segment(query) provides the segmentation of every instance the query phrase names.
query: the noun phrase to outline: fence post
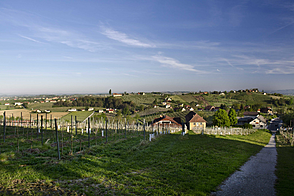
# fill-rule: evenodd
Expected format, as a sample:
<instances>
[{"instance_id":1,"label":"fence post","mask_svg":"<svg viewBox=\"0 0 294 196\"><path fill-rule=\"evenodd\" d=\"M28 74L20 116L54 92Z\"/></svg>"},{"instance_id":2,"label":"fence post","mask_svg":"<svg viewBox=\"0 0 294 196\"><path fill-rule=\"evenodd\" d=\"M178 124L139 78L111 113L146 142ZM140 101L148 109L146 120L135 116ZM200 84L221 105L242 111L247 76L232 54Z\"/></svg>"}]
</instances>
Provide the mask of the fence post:
<instances>
[{"instance_id":1,"label":"fence post","mask_svg":"<svg viewBox=\"0 0 294 196\"><path fill-rule=\"evenodd\" d=\"M39 123L38 125L39 121L38 114L37 115L37 138L39 138Z\"/></svg>"},{"instance_id":2,"label":"fence post","mask_svg":"<svg viewBox=\"0 0 294 196\"><path fill-rule=\"evenodd\" d=\"M73 116L71 114L71 129L70 134L72 134L73 126Z\"/></svg>"},{"instance_id":3,"label":"fence post","mask_svg":"<svg viewBox=\"0 0 294 196\"><path fill-rule=\"evenodd\" d=\"M45 115L45 130L48 130L47 129L47 112ZM46 132L47 132L48 131L46 131Z\"/></svg>"},{"instance_id":4,"label":"fence post","mask_svg":"<svg viewBox=\"0 0 294 196\"><path fill-rule=\"evenodd\" d=\"M60 160L60 150L59 146L58 133L57 119L55 117L54 121L55 119L55 123L56 137L57 146L58 156L58 160Z\"/></svg>"},{"instance_id":5,"label":"fence post","mask_svg":"<svg viewBox=\"0 0 294 196\"><path fill-rule=\"evenodd\" d=\"M146 140L145 129L145 120L144 118L143 124L143 128L144 140Z\"/></svg>"},{"instance_id":6,"label":"fence post","mask_svg":"<svg viewBox=\"0 0 294 196\"><path fill-rule=\"evenodd\" d=\"M182 134L184 137L185 133L184 123L182 121Z\"/></svg>"},{"instance_id":7,"label":"fence post","mask_svg":"<svg viewBox=\"0 0 294 196\"><path fill-rule=\"evenodd\" d=\"M105 131L106 137L106 144L108 141L108 134L107 127L108 119L106 117L105 121L106 125L105 126L105 130L106 132Z\"/></svg>"},{"instance_id":8,"label":"fence post","mask_svg":"<svg viewBox=\"0 0 294 196\"><path fill-rule=\"evenodd\" d=\"M90 119L88 117L88 146L90 149Z\"/></svg>"},{"instance_id":9,"label":"fence post","mask_svg":"<svg viewBox=\"0 0 294 196\"><path fill-rule=\"evenodd\" d=\"M41 115L41 142L43 146L43 115Z\"/></svg>"},{"instance_id":10,"label":"fence post","mask_svg":"<svg viewBox=\"0 0 294 196\"><path fill-rule=\"evenodd\" d=\"M77 116L75 116L75 130L77 136Z\"/></svg>"},{"instance_id":11,"label":"fence post","mask_svg":"<svg viewBox=\"0 0 294 196\"><path fill-rule=\"evenodd\" d=\"M21 120L20 126L22 129L22 111L21 113L21 117L20 122Z\"/></svg>"},{"instance_id":12,"label":"fence post","mask_svg":"<svg viewBox=\"0 0 294 196\"><path fill-rule=\"evenodd\" d=\"M3 126L3 133L4 131L3 138L5 143L6 129L6 112L4 112L4 116L3 121L4 119Z\"/></svg>"},{"instance_id":13,"label":"fence post","mask_svg":"<svg viewBox=\"0 0 294 196\"><path fill-rule=\"evenodd\" d=\"M126 129L127 131L126 122L126 117L125 120L125 139L126 137Z\"/></svg>"}]
</instances>

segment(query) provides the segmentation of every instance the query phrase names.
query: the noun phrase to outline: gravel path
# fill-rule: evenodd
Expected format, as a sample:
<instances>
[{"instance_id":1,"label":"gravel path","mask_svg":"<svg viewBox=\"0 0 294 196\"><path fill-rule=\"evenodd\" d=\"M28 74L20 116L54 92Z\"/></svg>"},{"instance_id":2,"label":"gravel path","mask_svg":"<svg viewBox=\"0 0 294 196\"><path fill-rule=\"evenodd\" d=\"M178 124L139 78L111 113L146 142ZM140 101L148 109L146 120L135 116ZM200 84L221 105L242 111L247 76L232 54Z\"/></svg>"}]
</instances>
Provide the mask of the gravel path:
<instances>
[{"instance_id":1,"label":"gravel path","mask_svg":"<svg viewBox=\"0 0 294 196\"><path fill-rule=\"evenodd\" d=\"M277 160L277 155L275 139L275 135L273 134L268 144L257 154L249 159L240 169L240 171L237 171L233 174L219 186L220 191L212 193L211 195L221 196L226 195L224 196L232 195L237 196L235 195L242 196L260 196L264 195L269 196L274 196L275 192L274 185L277 178L274 173Z\"/></svg>"}]
</instances>

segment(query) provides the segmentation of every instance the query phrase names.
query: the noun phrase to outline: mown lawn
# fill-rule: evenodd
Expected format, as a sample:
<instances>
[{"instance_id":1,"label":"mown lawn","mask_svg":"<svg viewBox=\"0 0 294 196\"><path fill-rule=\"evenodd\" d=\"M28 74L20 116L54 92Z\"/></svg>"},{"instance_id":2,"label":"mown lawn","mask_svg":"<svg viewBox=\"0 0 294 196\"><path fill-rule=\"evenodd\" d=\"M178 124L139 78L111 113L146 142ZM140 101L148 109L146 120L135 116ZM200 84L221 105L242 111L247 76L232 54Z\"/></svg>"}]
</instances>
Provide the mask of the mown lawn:
<instances>
[{"instance_id":1,"label":"mown lawn","mask_svg":"<svg viewBox=\"0 0 294 196\"><path fill-rule=\"evenodd\" d=\"M55 148L43 147L40 152L29 153L24 149L18 153L6 152L4 158L0 159L0 191L10 194L45 194L49 191L55 194L80 195L84 193L88 195L208 195L224 180L232 173L247 161L249 157L259 152L264 145L268 143L271 134L261 130L249 136L216 136L196 135L191 132L185 136L177 134L159 136L151 142L142 141L142 136L133 136L126 139L118 139L107 144L103 143L72 155L64 156L61 162L47 155L51 152L56 153Z\"/></svg>"},{"instance_id":2,"label":"mown lawn","mask_svg":"<svg viewBox=\"0 0 294 196\"><path fill-rule=\"evenodd\" d=\"M93 113L93 111L78 111L74 112L71 112L68 114L62 117L61 120L68 121L66 122L71 122L71 115L73 119L73 121L75 120L75 116L77 117L77 121L82 122L80 121L84 121L87 117Z\"/></svg>"},{"instance_id":3,"label":"mown lawn","mask_svg":"<svg viewBox=\"0 0 294 196\"><path fill-rule=\"evenodd\" d=\"M276 170L276 175L278 178L275 188L278 196L282 196L293 195L294 185L294 147L291 147L289 143L286 143L284 139L281 135L277 134L276 136L276 140L277 144L276 144L278 156Z\"/></svg>"}]
</instances>

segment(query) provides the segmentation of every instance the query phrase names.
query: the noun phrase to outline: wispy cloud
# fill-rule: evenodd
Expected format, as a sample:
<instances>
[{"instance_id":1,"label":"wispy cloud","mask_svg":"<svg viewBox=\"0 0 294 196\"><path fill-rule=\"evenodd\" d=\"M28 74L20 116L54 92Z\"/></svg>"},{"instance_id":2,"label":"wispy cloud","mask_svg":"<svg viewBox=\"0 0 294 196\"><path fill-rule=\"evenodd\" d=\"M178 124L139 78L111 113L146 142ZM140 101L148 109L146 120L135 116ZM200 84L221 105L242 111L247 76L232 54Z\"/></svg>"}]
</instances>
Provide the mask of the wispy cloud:
<instances>
[{"instance_id":1,"label":"wispy cloud","mask_svg":"<svg viewBox=\"0 0 294 196\"><path fill-rule=\"evenodd\" d=\"M208 73L205 71L203 71L195 69L194 66L187 64L180 63L178 60L168 57L157 55L156 56L152 56L153 59L158 62L162 64L163 66L170 67L183 70L196 72L199 73Z\"/></svg>"},{"instance_id":2,"label":"wispy cloud","mask_svg":"<svg viewBox=\"0 0 294 196\"><path fill-rule=\"evenodd\" d=\"M156 47L155 45L147 43L145 43L137 39L128 38L130 37L124 33L117 31L116 31L112 29L107 27L101 26L102 32L100 33L106 36L110 39L112 39L123 43L132 46L134 46L148 48L152 48Z\"/></svg>"},{"instance_id":3,"label":"wispy cloud","mask_svg":"<svg viewBox=\"0 0 294 196\"><path fill-rule=\"evenodd\" d=\"M294 66L285 66L281 67L277 67L266 71L266 74L294 74ZM294 62L293 63L294 65Z\"/></svg>"},{"instance_id":4,"label":"wispy cloud","mask_svg":"<svg viewBox=\"0 0 294 196\"><path fill-rule=\"evenodd\" d=\"M34 42L43 44L43 42L41 42L32 38L25 36L21 35L17 35L23 38Z\"/></svg>"}]
</instances>

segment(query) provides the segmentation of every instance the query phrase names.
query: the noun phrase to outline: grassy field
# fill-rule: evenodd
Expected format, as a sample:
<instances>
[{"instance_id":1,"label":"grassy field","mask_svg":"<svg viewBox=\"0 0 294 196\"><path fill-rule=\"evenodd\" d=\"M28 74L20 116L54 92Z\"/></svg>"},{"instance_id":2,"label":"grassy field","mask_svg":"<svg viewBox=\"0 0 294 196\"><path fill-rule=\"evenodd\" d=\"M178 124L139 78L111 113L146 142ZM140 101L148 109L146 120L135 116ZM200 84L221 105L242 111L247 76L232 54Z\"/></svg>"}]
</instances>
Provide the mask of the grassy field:
<instances>
[{"instance_id":1,"label":"grassy field","mask_svg":"<svg viewBox=\"0 0 294 196\"><path fill-rule=\"evenodd\" d=\"M75 119L75 115L77 117L77 121L82 122L80 121L84 121L87 117L93 113L93 111L78 111L74 112L71 112L61 118L61 120L63 120L69 122L71 121L71 116L73 116L73 120Z\"/></svg>"},{"instance_id":2,"label":"grassy field","mask_svg":"<svg viewBox=\"0 0 294 196\"><path fill-rule=\"evenodd\" d=\"M143 141L141 136L135 136L117 140L107 143L101 143L83 151L64 157L59 161L51 156L57 152L55 148L47 145L38 147L39 151L28 151L28 149L20 149L20 152L10 151L3 153L3 149L11 148L16 143L11 141L6 144L1 143L0 166L0 192L4 192L8 195L19 194L44 195L48 193L74 195L78 194L95 195L209 195L224 180L232 173L247 161L249 157L257 153L269 140L271 134L261 130L249 136L216 136L196 135L191 132L185 136L176 134L159 136L151 142Z\"/></svg>"},{"instance_id":3,"label":"grassy field","mask_svg":"<svg viewBox=\"0 0 294 196\"><path fill-rule=\"evenodd\" d=\"M31 110L34 109L34 110L37 109L44 111L42 110L50 110L52 112L67 112L68 108L69 109L73 107L52 107L53 105L53 103L49 103L51 102L47 103L37 103L29 104L27 109ZM79 109L83 109L86 107L75 107L73 108Z\"/></svg>"},{"instance_id":4,"label":"grassy field","mask_svg":"<svg viewBox=\"0 0 294 196\"><path fill-rule=\"evenodd\" d=\"M157 99L157 102L160 103L164 100L164 97L160 95L154 94L155 95L151 94L147 94L145 95L128 95L122 96L122 99L125 101L131 101L133 102L138 106L142 105L149 106L152 104L155 99Z\"/></svg>"},{"instance_id":5,"label":"grassy field","mask_svg":"<svg viewBox=\"0 0 294 196\"><path fill-rule=\"evenodd\" d=\"M276 169L276 175L278 178L275 188L276 188L277 194L279 196L288 196L293 195L294 185L294 147L291 147L289 143L286 143L284 139L281 135L277 134L276 136L276 140L277 144L276 143L277 149L278 157Z\"/></svg>"},{"instance_id":6,"label":"grassy field","mask_svg":"<svg viewBox=\"0 0 294 196\"><path fill-rule=\"evenodd\" d=\"M11 117L12 115L16 118L17 117L21 117L21 112L24 120L29 120L31 114L31 116L35 121L37 118L37 113L29 113L32 111L25 109L15 109L13 110L5 110L1 111L0 110L0 115L3 115L3 112L5 111L7 117ZM53 120L55 118L60 118L69 113L67 112L52 112L47 114L47 118L49 119L51 115L52 115ZM44 113L39 113L39 116L43 115L45 117L46 114Z\"/></svg>"}]
</instances>

